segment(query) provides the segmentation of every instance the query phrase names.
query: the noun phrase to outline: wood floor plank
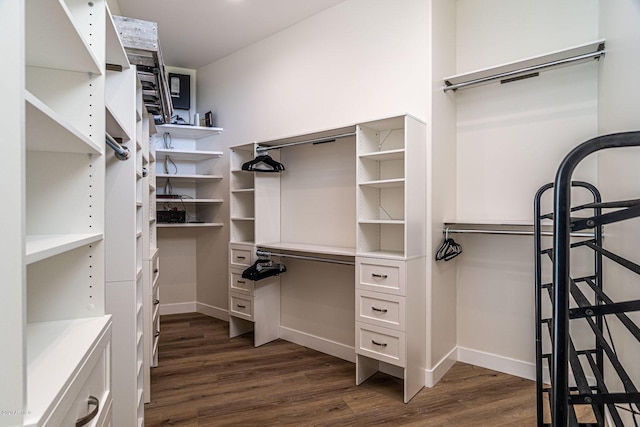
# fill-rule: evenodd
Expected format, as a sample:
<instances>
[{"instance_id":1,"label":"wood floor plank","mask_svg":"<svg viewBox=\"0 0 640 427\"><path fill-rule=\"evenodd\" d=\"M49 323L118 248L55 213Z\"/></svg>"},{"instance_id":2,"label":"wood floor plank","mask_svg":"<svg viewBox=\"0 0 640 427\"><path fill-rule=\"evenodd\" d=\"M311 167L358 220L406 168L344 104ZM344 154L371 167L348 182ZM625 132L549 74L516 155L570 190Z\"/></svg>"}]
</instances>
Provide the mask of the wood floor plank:
<instances>
[{"instance_id":1,"label":"wood floor plank","mask_svg":"<svg viewBox=\"0 0 640 427\"><path fill-rule=\"evenodd\" d=\"M159 346L159 367L152 369L151 388L151 402L145 406L145 426L150 427L172 426L191 427L216 426L387 426L430 427L465 426L518 427L535 425L535 384L530 381L458 362L435 387L422 389L408 404L403 404L403 381L382 373L377 373L359 386L355 385L355 364L295 344L280 340L254 348L251 334L229 339L227 323L197 313L161 316L161 334Z\"/></svg>"}]
</instances>

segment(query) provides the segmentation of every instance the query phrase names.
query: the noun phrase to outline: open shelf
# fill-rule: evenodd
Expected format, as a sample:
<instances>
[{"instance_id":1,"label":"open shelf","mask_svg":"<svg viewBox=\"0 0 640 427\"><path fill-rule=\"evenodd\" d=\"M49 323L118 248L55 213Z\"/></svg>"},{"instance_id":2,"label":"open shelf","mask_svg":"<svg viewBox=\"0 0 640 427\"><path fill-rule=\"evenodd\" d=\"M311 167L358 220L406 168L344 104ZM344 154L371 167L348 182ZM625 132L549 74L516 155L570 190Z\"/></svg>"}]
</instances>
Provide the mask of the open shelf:
<instances>
[{"instance_id":1,"label":"open shelf","mask_svg":"<svg viewBox=\"0 0 640 427\"><path fill-rule=\"evenodd\" d=\"M219 204L223 203L223 199L203 199L181 198L157 198L156 201L157 204L172 203L183 204L181 203L188 204Z\"/></svg>"},{"instance_id":2,"label":"open shelf","mask_svg":"<svg viewBox=\"0 0 640 427\"><path fill-rule=\"evenodd\" d=\"M156 149L156 157L162 159L167 156L170 156L173 160L177 160L196 161L209 159L220 158L223 153L219 151L203 151L189 150L167 149Z\"/></svg>"},{"instance_id":3,"label":"open shelf","mask_svg":"<svg viewBox=\"0 0 640 427\"><path fill-rule=\"evenodd\" d=\"M165 174L159 173L155 175L157 179L169 179L177 181L201 181L220 180L224 178L220 175L212 175L190 174Z\"/></svg>"},{"instance_id":4,"label":"open shelf","mask_svg":"<svg viewBox=\"0 0 640 427\"><path fill-rule=\"evenodd\" d=\"M545 54L507 63L493 67L486 68L445 78L443 87L444 91L461 89L493 82L497 80L505 82L536 75L539 70L548 70L588 61L599 58L605 54L605 39L596 41Z\"/></svg>"},{"instance_id":5,"label":"open shelf","mask_svg":"<svg viewBox=\"0 0 640 427\"><path fill-rule=\"evenodd\" d=\"M385 179L363 182L358 183L360 186L377 188L381 189L388 188L403 188L405 181L403 178L397 178L395 179Z\"/></svg>"},{"instance_id":6,"label":"open shelf","mask_svg":"<svg viewBox=\"0 0 640 427\"><path fill-rule=\"evenodd\" d=\"M26 249L25 260L27 265L87 245L103 239L102 233L89 234L31 235L26 236Z\"/></svg>"},{"instance_id":7,"label":"open shelf","mask_svg":"<svg viewBox=\"0 0 640 427\"><path fill-rule=\"evenodd\" d=\"M127 55L118 35L118 31L116 30L114 21L110 12L106 13L106 64L119 66L123 69L130 69L130 64ZM107 9L108 11L108 4Z\"/></svg>"},{"instance_id":8,"label":"open shelf","mask_svg":"<svg viewBox=\"0 0 640 427\"><path fill-rule=\"evenodd\" d=\"M101 67L98 60L85 39L69 9L63 0L53 0L47 1L27 0L25 4L26 26L26 65L41 67L102 74ZM51 23L56 23L53 27Z\"/></svg>"},{"instance_id":9,"label":"open shelf","mask_svg":"<svg viewBox=\"0 0 640 427\"><path fill-rule=\"evenodd\" d=\"M120 138L124 141L128 141L132 139L132 137L128 131L126 125L122 121L118 115L110 105L106 104L105 107L106 118L105 119L106 128L106 132L114 138Z\"/></svg>"},{"instance_id":10,"label":"open shelf","mask_svg":"<svg viewBox=\"0 0 640 427\"><path fill-rule=\"evenodd\" d=\"M197 139L219 134L223 132L223 128L195 126L183 125L165 124L163 125L158 125L157 128L159 134L167 132L171 134L172 136L180 138Z\"/></svg>"},{"instance_id":11,"label":"open shelf","mask_svg":"<svg viewBox=\"0 0 640 427\"><path fill-rule=\"evenodd\" d=\"M25 91L26 109L26 117L27 123L37 123L39 126L26 126L26 138L27 150L33 151L64 152L97 154L101 154L102 149L89 138L55 111L48 106L29 91Z\"/></svg>"},{"instance_id":12,"label":"open shelf","mask_svg":"<svg viewBox=\"0 0 640 427\"><path fill-rule=\"evenodd\" d=\"M222 227L225 225L222 223L157 223L157 228L182 228L203 227Z\"/></svg>"}]
</instances>

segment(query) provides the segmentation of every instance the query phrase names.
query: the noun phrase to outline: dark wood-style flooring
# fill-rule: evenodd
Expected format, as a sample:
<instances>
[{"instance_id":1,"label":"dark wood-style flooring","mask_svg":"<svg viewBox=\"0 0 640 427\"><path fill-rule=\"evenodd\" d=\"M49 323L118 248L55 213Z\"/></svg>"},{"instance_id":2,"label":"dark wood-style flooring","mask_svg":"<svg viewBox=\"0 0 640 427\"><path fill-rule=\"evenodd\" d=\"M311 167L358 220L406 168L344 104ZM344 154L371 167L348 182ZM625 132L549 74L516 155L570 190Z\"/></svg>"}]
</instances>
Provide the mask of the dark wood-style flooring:
<instances>
[{"instance_id":1,"label":"dark wood-style flooring","mask_svg":"<svg viewBox=\"0 0 640 427\"><path fill-rule=\"evenodd\" d=\"M170 426L394 426L535 426L535 382L458 362L435 387L422 389L407 405L402 402L402 381L379 372L359 387L355 385L355 364L295 344L279 340L254 349L251 335L229 339L227 322L196 314L162 316L158 367L151 370L151 402L145 406L145 427Z\"/></svg>"}]
</instances>

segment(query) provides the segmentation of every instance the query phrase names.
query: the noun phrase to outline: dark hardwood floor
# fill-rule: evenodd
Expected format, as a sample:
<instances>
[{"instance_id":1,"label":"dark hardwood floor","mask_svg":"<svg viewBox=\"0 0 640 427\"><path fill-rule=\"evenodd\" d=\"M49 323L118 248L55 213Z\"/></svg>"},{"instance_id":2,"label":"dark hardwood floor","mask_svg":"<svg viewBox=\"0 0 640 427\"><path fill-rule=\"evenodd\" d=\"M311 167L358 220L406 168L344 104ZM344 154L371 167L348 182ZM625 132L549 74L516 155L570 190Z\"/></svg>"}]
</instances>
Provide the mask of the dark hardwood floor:
<instances>
[{"instance_id":1,"label":"dark hardwood floor","mask_svg":"<svg viewBox=\"0 0 640 427\"><path fill-rule=\"evenodd\" d=\"M424 426L535 426L535 382L458 362L435 387L422 389L407 405L402 402L402 381L379 372L359 387L355 385L355 365L349 362L281 340L254 349L251 335L228 339L228 323L199 314L162 316L158 367L151 370L151 402L145 406L145 423L147 427L170 426Z\"/></svg>"}]
</instances>

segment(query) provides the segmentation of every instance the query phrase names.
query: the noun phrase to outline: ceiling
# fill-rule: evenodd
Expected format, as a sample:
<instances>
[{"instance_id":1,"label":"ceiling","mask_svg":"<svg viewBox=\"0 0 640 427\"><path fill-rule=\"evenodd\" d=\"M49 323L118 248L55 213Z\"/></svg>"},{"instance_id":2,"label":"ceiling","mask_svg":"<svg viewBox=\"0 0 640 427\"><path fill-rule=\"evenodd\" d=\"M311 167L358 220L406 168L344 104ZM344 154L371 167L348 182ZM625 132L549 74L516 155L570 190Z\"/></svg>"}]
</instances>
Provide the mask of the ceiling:
<instances>
[{"instance_id":1,"label":"ceiling","mask_svg":"<svg viewBox=\"0 0 640 427\"><path fill-rule=\"evenodd\" d=\"M117 0L121 15L158 23L159 36L164 62L168 66L197 69L267 37L337 4L345 0Z\"/></svg>"}]
</instances>

